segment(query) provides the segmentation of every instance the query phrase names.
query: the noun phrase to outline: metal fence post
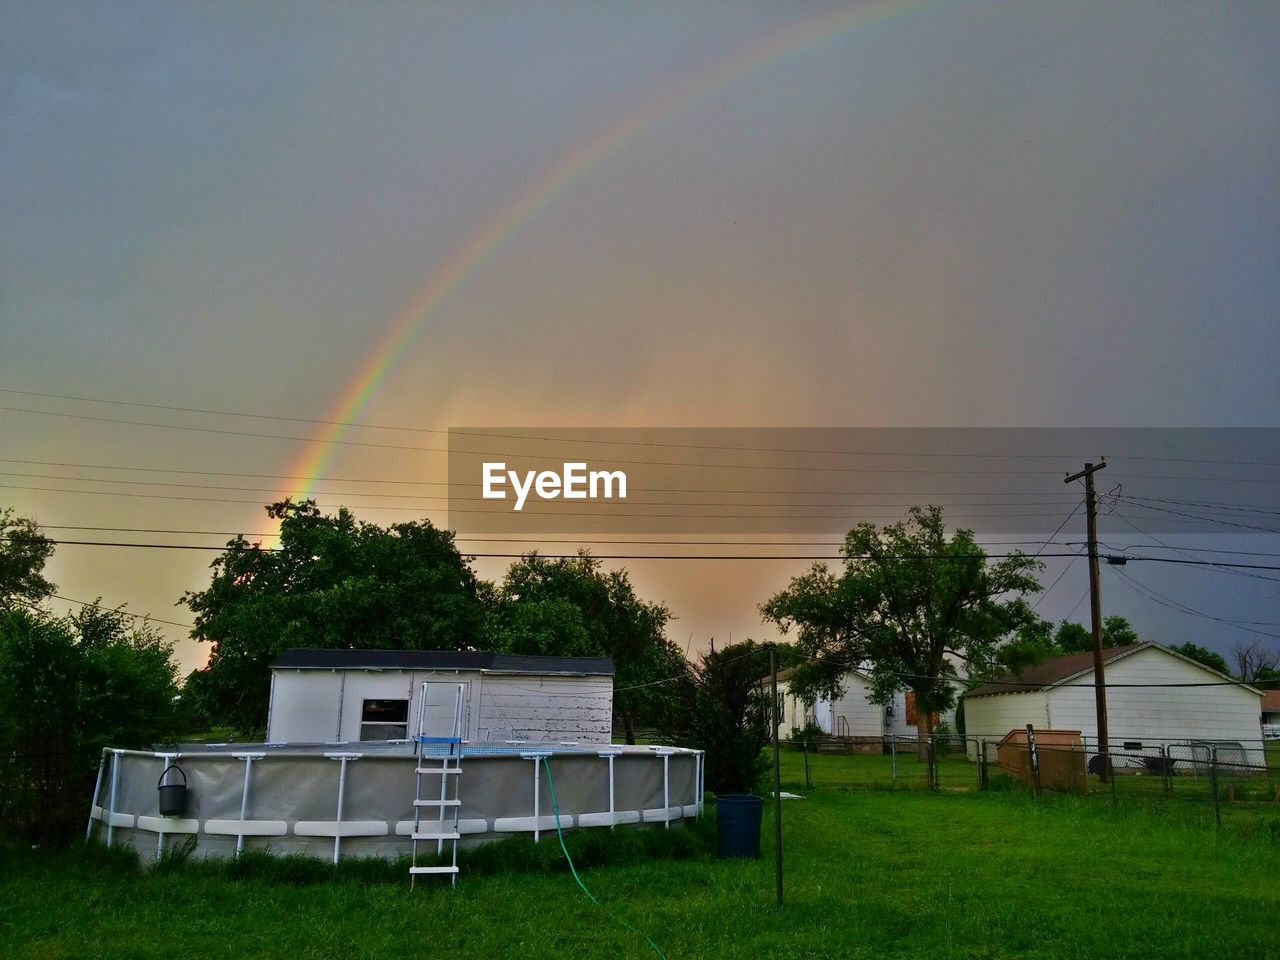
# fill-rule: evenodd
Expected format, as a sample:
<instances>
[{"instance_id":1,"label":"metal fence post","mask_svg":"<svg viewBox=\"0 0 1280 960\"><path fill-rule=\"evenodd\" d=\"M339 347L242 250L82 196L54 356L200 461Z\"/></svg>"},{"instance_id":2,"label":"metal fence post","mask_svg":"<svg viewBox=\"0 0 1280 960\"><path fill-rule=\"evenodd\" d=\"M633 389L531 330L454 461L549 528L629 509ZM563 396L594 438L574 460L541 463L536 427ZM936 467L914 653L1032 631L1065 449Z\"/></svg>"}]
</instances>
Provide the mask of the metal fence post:
<instances>
[{"instance_id":1,"label":"metal fence post","mask_svg":"<svg viewBox=\"0 0 1280 960\"><path fill-rule=\"evenodd\" d=\"M1172 795L1171 759L1169 753L1167 745L1161 745L1160 750L1163 781L1162 787L1164 795L1168 797Z\"/></svg>"},{"instance_id":2,"label":"metal fence post","mask_svg":"<svg viewBox=\"0 0 1280 960\"><path fill-rule=\"evenodd\" d=\"M896 783L897 775L896 742L896 735L890 735L891 759L892 780Z\"/></svg>"},{"instance_id":3,"label":"metal fence post","mask_svg":"<svg viewBox=\"0 0 1280 960\"><path fill-rule=\"evenodd\" d=\"M804 786L805 790L813 790L813 782L809 777L809 736L807 732L804 738Z\"/></svg>"},{"instance_id":4,"label":"metal fence post","mask_svg":"<svg viewBox=\"0 0 1280 960\"><path fill-rule=\"evenodd\" d=\"M1039 799L1042 791L1038 752L1034 736L1033 724L1028 723L1026 727L1028 743L1029 758L1032 772L1035 798Z\"/></svg>"},{"instance_id":5,"label":"metal fence post","mask_svg":"<svg viewBox=\"0 0 1280 960\"><path fill-rule=\"evenodd\" d=\"M1220 805L1218 793L1217 772L1217 758L1216 760L1217 749L1216 745L1211 747L1210 764L1210 783L1212 795L1216 827L1220 828L1221 824Z\"/></svg>"}]
</instances>

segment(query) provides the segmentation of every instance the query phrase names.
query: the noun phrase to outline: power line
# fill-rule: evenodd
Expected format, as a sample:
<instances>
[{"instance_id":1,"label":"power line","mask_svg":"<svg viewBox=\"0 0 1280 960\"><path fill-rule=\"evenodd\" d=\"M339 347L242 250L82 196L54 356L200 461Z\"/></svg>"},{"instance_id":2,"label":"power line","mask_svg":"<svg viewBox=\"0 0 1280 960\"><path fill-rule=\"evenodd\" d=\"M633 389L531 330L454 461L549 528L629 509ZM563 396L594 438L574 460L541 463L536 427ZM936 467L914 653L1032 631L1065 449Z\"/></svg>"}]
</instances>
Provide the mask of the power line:
<instances>
[{"instance_id":1,"label":"power line","mask_svg":"<svg viewBox=\"0 0 1280 960\"><path fill-rule=\"evenodd\" d=\"M1127 496L1111 495L1111 499L1126 503L1137 508L1173 515L1193 520L1220 526L1227 526L1269 533L1280 533L1280 529L1241 523L1220 518L1211 517L1174 510L1170 508L1144 504L1135 501Z\"/></svg>"},{"instance_id":2,"label":"power line","mask_svg":"<svg viewBox=\"0 0 1280 960\"><path fill-rule=\"evenodd\" d=\"M40 474L0 471L0 476L31 479L189 489L220 490L240 492L279 494L279 488L260 488L214 484L195 484L165 481L150 481ZM748 503L729 501L660 501L637 499L628 496L624 505L657 506L765 507L774 508L799 507L908 507L916 505L915 501L843 503ZM323 491L322 496L367 497L385 499L442 501L447 504L454 502L489 502L494 498L422 494L385 494L362 491ZM1007 506L1056 506L1058 501L1020 501ZM1000 506L999 503L947 503L948 507L975 507ZM1050 493L1035 494L1003 494L1007 496L1055 496ZM862 496L859 494L837 494L837 496Z\"/></svg>"},{"instance_id":3,"label":"power line","mask_svg":"<svg viewBox=\"0 0 1280 960\"><path fill-rule=\"evenodd\" d=\"M482 451L367 442L328 437L322 438L304 437L175 424L39 410L0 405L0 411L39 416L44 416L230 436L238 436L303 443L320 443L367 448L411 451L422 453L486 456L530 456L529 452L505 453L501 451ZM725 464L699 462L659 461L610 458L610 464L668 467L688 467L704 469L757 470L816 473L866 473L948 475L1014 475L1057 476L1059 472L1052 470L897 468L875 467L840 467L805 465ZM1280 483L1280 478L1201 477L1157 474L1115 474L1124 478L1172 480L1194 480L1210 482ZM983 456L1012 458L1018 455L991 454ZM886 453L879 456L900 456L912 454ZM532 437L517 437L521 440L534 441ZM567 438L560 438L559 442L575 442ZM1045 455L1047 459L1057 455Z\"/></svg>"},{"instance_id":4,"label":"power line","mask_svg":"<svg viewBox=\"0 0 1280 960\"><path fill-rule=\"evenodd\" d=\"M1083 554L1076 553L1065 565L1063 569L1048 588L1042 591L1039 597L1031 608L1033 612L1037 610L1042 601L1047 597L1063 578L1073 565L1075 560Z\"/></svg>"},{"instance_id":5,"label":"power line","mask_svg":"<svg viewBox=\"0 0 1280 960\"><path fill-rule=\"evenodd\" d=\"M311 477L295 475L214 471L179 468L162 468L99 464L90 464L24 459L0 458L0 463L85 469L190 475L231 477L243 479L267 479L316 483L330 482L474 488L477 484L473 482L315 476ZM787 495L820 496L834 495L863 496L893 495L918 497L945 496L1022 497L1059 495L1042 490L1030 491L941 491L867 490L759 489L687 487L646 487L646 492L675 493L704 493L734 495ZM106 480L109 478L74 478L88 480Z\"/></svg>"},{"instance_id":6,"label":"power line","mask_svg":"<svg viewBox=\"0 0 1280 960\"><path fill-rule=\"evenodd\" d=\"M1121 513L1115 512L1116 516L1132 529L1136 531L1157 546L1174 552L1188 559L1196 559L1191 553L1180 548L1167 544L1141 528ZM1280 582L1275 578L1262 575L1245 570L1223 569L1222 572L1254 579L1272 582Z\"/></svg>"},{"instance_id":7,"label":"power line","mask_svg":"<svg viewBox=\"0 0 1280 960\"><path fill-rule=\"evenodd\" d=\"M926 560L948 560L957 562L974 559L966 556L904 555L874 558L865 554L847 559L843 554L805 555L783 554L591 554L595 559L608 560L828 560L856 559ZM214 545L50 539L57 546L85 546L141 549L184 550L226 552L235 548ZM461 554L468 557L487 559L521 559L530 553L489 553L461 550ZM280 547L263 547L251 544L243 548L241 552L283 552ZM546 559L574 559L578 554L553 554L531 551ZM1020 554L985 554L986 559L1004 559L1026 555ZM1073 557L1079 554L1045 554L1052 557ZM0 540L13 539L6 536Z\"/></svg>"},{"instance_id":8,"label":"power line","mask_svg":"<svg viewBox=\"0 0 1280 960\"><path fill-rule=\"evenodd\" d=\"M96 607L131 619L149 621L194 630L196 625L167 620L149 615L129 613L121 608L104 608L101 603L84 601L53 593L48 595L62 601L76 604L82 607ZM24 601L25 605L34 610L39 611L39 606Z\"/></svg>"},{"instance_id":9,"label":"power line","mask_svg":"<svg viewBox=\"0 0 1280 960\"><path fill-rule=\"evenodd\" d=\"M5 388L0 388L0 393L69 401L162 410L178 412L363 429L374 429L425 434L462 436L527 441L733 452L855 456L908 456L938 458L995 459L1080 459L1077 455L1057 454L883 451L854 451L844 450L764 447L743 445L693 444L647 441L562 437L383 424L236 411L90 397ZM1280 467L1280 462L1174 457L1130 456L1123 459L1152 462L1190 463L1236 466ZM44 412L26 410L20 412L39 413ZM50 414L54 415L79 416L72 414Z\"/></svg>"},{"instance_id":10,"label":"power line","mask_svg":"<svg viewBox=\"0 0 1280 960\"><path fill-rule=\"evenodd\" d=\"M695 546L841 546L845 540L734 540L612 539L539 537L488 537L454 536L455 542L482 543L579 544ZM280 537L280 532L246 533L242 531L219 531L184 529L128 527L117 527L39 524L41 530L58 530L216 536L254 538ZM1032 546L1044 544L1060 546L1077 546L1079 541L1010 540L989 540L978 544L983 547L990 546Z\"/></svg>"},{"instance_id":11,"label":"power line","mask_svg":"<svg viewBox=\"0 0 1280 960\"><path fill-rule=\"evenodd\" d=\"M775 539L771 540L731 540L722 538L713 540L652 539L648 538L607 539L547 536L507 537L457 536L455 542L481 543L580 544L699 546L841 546L844 539L812 540ZM64 530L229 537L262 538L279 538L279 531L247 533L243 531L137 527L123 527L40 523L41 530ZM1161 542L1149 544L1148 549L1167 549L1181 554L1202 553L1259 557L1280 559L1280 553L1261 551L1245 551L1203 547L1180 548ZM1083 545L1083 541L1050 539L984 540L978 546L1037 546L1041 545L1071 547ZM1108 550L1122 552L1130 547L1099 541Z\"/></svg>"},{"instance_id":12,"label":"power line","mask_svg":"<svg viewBox=\"0 0 1280 960\"><path fill-rule=\"evenodd\" d=\"M637 519L714 520L818 520L899 519L907 512L884 514L844 513L814 515L797 514L775 515L745 514L665 514L622 512L567 511L563 512L526 510L518 514L511 510L449 509L450 513L512 516L513 520L523 517L547 518L601 517L625 520ZM14 489L63 494L133 498L138 499L240 504L263 506L259 500L201 497L165 494L91 490L75 490L28 485L0 484L0 489ZM440 512L447 508L385 505L317 503L323 509L390 510L422 514L432 510ZM1057 517L1057 513L1002 513L952 514L954 519L1007 519ZM614 505L625 508L630 505L624 501L617 501ZM748 507L752 504L734 504L729 506Z\"/></svg>"},{"instance_id":13,"label":"power line","mask_svg":"<svg viewBox=\"0 0 1280 960\"><path fill-rule=\"evenodd\" d=\"M1122 498L1132 502L1173 504L1186 506L1201 507L1210 509L1243 513L1254 513L1266 515L1280 515L1280 510L1260 506L1245 504L1230 504L1219 501L1203 501L1167 498L1146 497L1130 494ZM1121 495L1115 495L1118 500Z\"/></svg>"},{"instance_id":14,"label":"power line","mask_svg":"<svg viewBox=\"0 0 1280 960\"><path fill-rule=\"evenodd\" d=\"M866 554L850 555L838 554L808 555L752 554L591 554L597 559L621 560L924 560L961 562L970 561L975 557L929 554L873 555ZM150 549L225 551L230 547L205 544L174 544L168 543L70 540L48 538L56 545L112 547ZM1178 559L1166 557L1126 556L1126 562L1148 562L1213 567L1240 567L1250 569L1280 570L1280 565L1258 565L1219 561ZM485 553L462 549L461 554L477 558L522 558L529 553ZM984 559L1033 558L1024 553L984 553ZM1048 558L1079 558L1080 552L1065 553L1045 553L1039 555ZM548 559L573 559L578 554L549 554L533 551ZM244 550L260 550L264 552L280 552L282 548L251 545ZM0 540L13 539L5 535Z\"/></svg>"},{"instance_id":15,"label":"power line","mask_svg":"<svg viewBox=\"0 0 1280 960\"><path fill-rule=\"evenodd\" d=\"M1280 639L1280 635L1255 629L1238 621L1209 614L1167 597L1137 581L1123 571L1112 567L1113 572L1128 586L1134 591L1160 605L1186 614L1222 624L1230 628L1273 639Z\"/></svg>"}]
</instances>

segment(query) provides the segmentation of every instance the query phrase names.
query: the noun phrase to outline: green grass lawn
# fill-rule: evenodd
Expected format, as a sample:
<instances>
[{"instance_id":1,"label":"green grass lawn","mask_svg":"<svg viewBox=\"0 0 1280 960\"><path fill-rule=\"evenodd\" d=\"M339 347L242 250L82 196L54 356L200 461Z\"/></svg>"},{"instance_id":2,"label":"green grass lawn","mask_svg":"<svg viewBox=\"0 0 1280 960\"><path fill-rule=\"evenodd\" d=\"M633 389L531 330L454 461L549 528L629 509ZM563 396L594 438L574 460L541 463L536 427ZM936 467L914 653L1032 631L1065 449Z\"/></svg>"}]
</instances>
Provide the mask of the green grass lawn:
<instances>
[{"instance_id":1,"label":"green grass lawn","mask_svg":"<svg viewBox=\"0 0 1280 960\"><path fill-rule=\"evenodd\" d=\"M670 958L978 958L1217 957L1280 958L1280 831L1217 832L1200 819L1153 815L1144 808L1055 795L1037 803L1021 790L973 791L973 768L957 760L944 765L943 792L867 788L883 774L883 758L813 757L813 789L805 789L801 755L785 754L784 787L807 797L784 803L786 906L773 906L772 820L766 817L762 860L721 862L707 854L586 868L582 877L609 912L591 904L564 871L501 869L501 862L462 877L456 889L431 882L410 893L405 882L373 880L385 870L313 884L261 878L237 879L209 870L130 871L108 856L6 849L0 855L0 955L8 957L315 957L622 958L655 956L641 939L610 918L610 913L648 934ZM1280 805L1272 804L1262 821L1280 825ZM899 771L918 775L912 758Z\"/></svg>"}]
</instances>

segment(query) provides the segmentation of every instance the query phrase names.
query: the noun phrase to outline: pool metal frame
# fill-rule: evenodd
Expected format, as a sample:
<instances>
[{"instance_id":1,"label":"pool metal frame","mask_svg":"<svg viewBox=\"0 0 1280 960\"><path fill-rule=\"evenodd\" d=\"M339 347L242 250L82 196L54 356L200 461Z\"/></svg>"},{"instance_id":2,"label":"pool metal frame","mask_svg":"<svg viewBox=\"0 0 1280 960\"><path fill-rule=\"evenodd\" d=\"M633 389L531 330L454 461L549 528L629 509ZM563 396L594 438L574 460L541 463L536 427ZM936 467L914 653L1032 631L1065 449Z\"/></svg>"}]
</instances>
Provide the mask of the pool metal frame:
<instances>
[{"instance_id":1,"label":"pool metal frame","mask_svg":"<svg viewBox=\"0 0 1280 960\"><path fill-rule=\"evenodd\" d=\"M413 740L349 743L307 744L193 744L153 751L104 748L97 775L85 835L92 838L97 823L105 824L105 842L115 844L118 830L156 834L155 858L163 856L168 836L210 837L210 841L235 839L234 857L244 853L247 838L261 838L270 850L271 841L309 842L333 837L332 862L337 864L343 855L343 840L362 838L404 844L407 855L413 820L354 820L347 817L349 766L363 759L403 758L407 773L418 763L417 749ZM531 816L498 816L461 820L459 831L472 840L494 840L505 834L530 833L535 843L557 824L565 829L662 823L667 830L673 820L702 816L705 776L705 751L666 746L629 746L614 744L515 742L463 742L461 762L484 760L531 761ZM182 761L197 770L201 760L242 761L244 777L239 785L239 817L166 817L145 813L137 802L133 813L121 810L121 781L132 761L159 761L162 767ZM256 771L275 760L309 759L335 761L339 764L333 821L248 818ZM556 818L542 816L542 761L557 758L604 760L609 809L567 810L559 772L556 776L557 789L562 795L560 812ZM646 808L644 797L656 793L657 783L641 793L636 809L619 809L619 784L615 767L619 758L661 760L661 809ZM693 758L692 797L687 772L681 783L682 798L693 802L673 807L672 758ZM518 789L509 772L498 771L504 793ZM481 812L486 806L483 797L463 802ZM566 784L573 783L574 772L565 771ZM223 777L218 784L224 791L229 788ZM146 762L148 780L154 766Z\"/></svg>"}]
</instances>

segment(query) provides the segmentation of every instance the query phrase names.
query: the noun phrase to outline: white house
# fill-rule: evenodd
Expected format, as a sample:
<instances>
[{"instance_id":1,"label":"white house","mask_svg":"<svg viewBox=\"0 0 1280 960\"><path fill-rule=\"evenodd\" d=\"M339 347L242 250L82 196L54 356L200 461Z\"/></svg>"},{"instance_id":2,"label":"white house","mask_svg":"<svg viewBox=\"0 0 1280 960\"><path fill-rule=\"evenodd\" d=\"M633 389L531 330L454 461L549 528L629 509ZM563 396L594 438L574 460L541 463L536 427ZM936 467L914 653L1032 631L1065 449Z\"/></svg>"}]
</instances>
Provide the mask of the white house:
<instances>
[{"instance_id":1,"label":"white house","mask_svg":"<svg viewBox=\"0 0 1280 960\"><path fill-rule=\"evenodd\" d=\"M1157 643L1143 642L1104 650L1109 737L1115 747L1150 742L1189 740L1256 744L1261 738L1260 692ZM1015 676L978 687L963 696L966 736L997 739L1029 723L1038 728L1080 731L1086 742L1096 742L1097 732L1092 652L1049 658Z\"/></svg>"},{"instance_id":2,"label":"white house","mask_svg":"<svg viewBox=\"0 0 1280 960\"><path fill-rule=\"evenodd\" d=\"M779 694L782 701L783 735L788 734L792 727L802 727L811 720L825 733L856 738L917 737L917 726L913 695L901 691L895 692L890 702L884 705L873 703L869 698L871 687L869 679L862 673L854 671L844 675L842 696L833 701L822 697L810 708L795 695L788 680L791 671L783 671L779 676ZM954 728L954 714L938 718Z\"/></svg>"},{"instance_id":3,"label":"white house","mask_svg":"<svg viewBox=\"0 0 1280 960\"><path fill-rule=\"evenodd\" d=\"M430 736L450 735L459 685L463 689L462 737L469 740L577 741L606 744L611 740L614 666L610 658L521 656L476 652L326 649L288 649L272 664L268 735L269 741L317 743L401 739L416 736L419 707L425 683L424 732Z\"/></svg>"}]
</instances>

